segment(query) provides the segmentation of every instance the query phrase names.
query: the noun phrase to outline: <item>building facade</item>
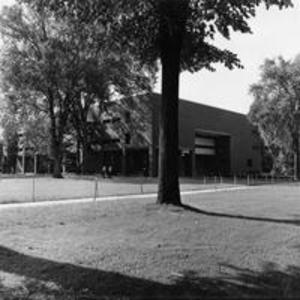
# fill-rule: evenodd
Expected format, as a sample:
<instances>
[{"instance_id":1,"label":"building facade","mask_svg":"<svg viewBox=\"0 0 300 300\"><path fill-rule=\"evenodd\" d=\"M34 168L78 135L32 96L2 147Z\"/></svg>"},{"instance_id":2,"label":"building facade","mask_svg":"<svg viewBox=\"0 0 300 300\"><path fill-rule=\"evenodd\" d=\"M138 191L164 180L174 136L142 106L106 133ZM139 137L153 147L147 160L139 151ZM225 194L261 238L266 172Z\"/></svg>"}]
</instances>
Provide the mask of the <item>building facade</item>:
<instances>
[{"instance_id":1,"label":"building facade","mask_svg":"<svg viewBox=\"0 0 300 300\"><path fill-rule=\"evenodd\" d=\"M261 173L263 145L256 131L250 123L245 115L201 104L184 100L179 100L179 139L178 156L180 176L194 177L205 176L212 176L245 175L251 173ZM90 128L88 153L85 165L88 173L100 173L103 167L111 167L115 175L121 174L127 176L133 175L157 176L158 172L159 124L159 112L161 98L159 93L132 97L113 102L106 113L99 114L99 108L92 107L87 119ZM19 139L16 172L33 172L44 173L51 172L51 159L46 155L38 155L24 142L20 133ZM65 150L63 164L63 171L70 172L78 172L82 160L79 149L73 146Z\"/></svg>"},{"instance_id":2,"label":"building facade","mask_svg":"<svg viewBox=\"0 0 300 300\"><path fill-rule=\"evenodd\" d=\"M261 172L262 158L262 143L256 131L250 123L245 115L205 105L185 100L179 100L179 164L180 176L211 176L220 175L224 176L236 174L241 175ZM120 100L114 109L114 115L118 115L119 122L107 125L107 130L116 142L104 145L98 153L94 153L94 158L102 156L98 165L112 165L114 172L126 175L136 175L141 174L156 176L158 172L158 156L159 116L160 94L150 94Z\"/></svg>"}]
</instances>

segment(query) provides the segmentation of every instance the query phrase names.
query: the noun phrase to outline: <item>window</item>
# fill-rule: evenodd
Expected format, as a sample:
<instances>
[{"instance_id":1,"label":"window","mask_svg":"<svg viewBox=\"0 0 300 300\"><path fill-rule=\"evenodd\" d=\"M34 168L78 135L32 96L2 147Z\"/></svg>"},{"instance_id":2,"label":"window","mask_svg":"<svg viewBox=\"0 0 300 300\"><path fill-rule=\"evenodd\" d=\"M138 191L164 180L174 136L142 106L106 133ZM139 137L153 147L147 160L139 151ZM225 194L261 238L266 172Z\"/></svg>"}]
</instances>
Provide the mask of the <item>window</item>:
<instances>
[{"instance_id":1,"label":"window","mask_svg":"<svg viewBox=\"0 0 300 300\"><path fill-rule=\"evenodd\" d=\"M195 154L198 155L216 155L216 143L215 138L209 137L197 136L197 133L194 141L195 145Z\"/></svg>"}]
</instances>

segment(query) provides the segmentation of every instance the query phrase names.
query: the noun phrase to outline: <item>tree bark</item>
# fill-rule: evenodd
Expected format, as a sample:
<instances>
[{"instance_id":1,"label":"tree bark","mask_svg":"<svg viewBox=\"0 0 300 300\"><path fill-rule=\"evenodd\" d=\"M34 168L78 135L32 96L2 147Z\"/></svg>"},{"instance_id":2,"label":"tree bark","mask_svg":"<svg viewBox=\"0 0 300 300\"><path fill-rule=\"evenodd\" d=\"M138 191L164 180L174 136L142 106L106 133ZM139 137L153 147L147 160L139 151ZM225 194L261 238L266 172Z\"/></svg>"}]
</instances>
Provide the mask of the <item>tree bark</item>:
<instances>
[{"instance_id":1,"label":"tree bark","mask_svg":"<svg viewBox=\"0 0 300 300\"><path fill-rule=\"evenodd\" d=\"M169 1L161 1L162 5L161 9L163 13L161 17L161 47L162 79L162 94L160 106L159 139L159 182L157 203L162 204L166 204L181 205L178 172L178 115L179 93L180 57L182 45L183 32L185 24L182 13L186 7L182 7L187 1L177 1L172 1L172 11L169 10Z\"/></svg>"},{"instance_id":2,"label":"tree bark","mask_svg":"<svg viewBox=\"0 0 300 300\"><path fill-rule=\"evenodd\" d=\"M54 140L52 143L52 147L53 165L53 175L52 173L53 178L63 178L62 173L62 156L60 144L59 142Z\"/></svg>"},{"instance_id":3,"label":"tree bark","mask_svg":"<svg viewBox=\"0 0 300 300\"><path fill-rule=\"evenodd\" d=\"M51 154L53 161L53 175L52 173L53 178L63 178L62 173L62 151L61 147L62 143L62 137L63 136L58 133L59 125L57 125L56 118L54 111L54 100L52 91L49 90L48 95L49 110L51 123L50 123L51 145Z\"/></svg>"},{"instance_id":4,"label":"tree bark","mask_svg":"<svg viewBox=\"0 0 300 300\"><path fill-rule=\"evenodd\" d=\"M34 174L35 176L38 172L38 154L36 153L35 152L33 157L34 159Z\"/></svg>"},{"instance_id":5,"label":"tree bark","mask_svg":"<svg viewBox=\"0 0 300 300\"><path fill-rule=\"evenodd\" d=\"M298 133L295 133L294 138L294 180L297 181L300 179L300 157L299 140Z\"/></svg>"},{"instance_id":6,"label":"tree bark","mask_svg":"<svg viewBox=\"0 0 300 300\"><path fill-rule=\"evenodd\" d=\"M82 140L82 156L81 169L81 173L83 174L87 174L89 173L88 158L88 142L84 140Z\"/></svg>"}]
</instances>

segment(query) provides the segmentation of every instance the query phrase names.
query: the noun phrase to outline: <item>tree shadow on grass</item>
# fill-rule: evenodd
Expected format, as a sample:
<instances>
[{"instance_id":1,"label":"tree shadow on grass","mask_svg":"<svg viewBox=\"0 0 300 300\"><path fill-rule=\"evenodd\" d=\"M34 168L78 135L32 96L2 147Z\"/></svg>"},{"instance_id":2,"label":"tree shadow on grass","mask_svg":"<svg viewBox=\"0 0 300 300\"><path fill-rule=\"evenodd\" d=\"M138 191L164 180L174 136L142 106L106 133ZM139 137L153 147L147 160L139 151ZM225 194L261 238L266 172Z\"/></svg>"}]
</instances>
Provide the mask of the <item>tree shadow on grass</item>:
<instances>
[{"instance_id":1,"label":"tree shadow on grass","mask_svg":"<svg viewBox=\"0 0 300 300\"><path fill-rule=\"evenodd\" d=\"M183 290L187 290L192 296L197 295L202 295L204 299L233 299L244 299L242 298L251 299L299 299L300 295L300 268L291 266L282 271L275 263L268 263L263 266L262 271L254 271L252 270L239 268L235 266L224 264L220 265L222 276L214 278L205 278L197 276L197 274L193 272L187 272L183 278L175 284L181 286Z\"/></svg>"},{"instance_id":2,"label":"tree shadow on grass","mask_svg":"<svg viewBox=\"0 0 300 300\"><path fill-rule=\"evenodd\" d=\"M265 217L261 217L249 216L237 214L224 213L220 212L216 212L204 210L188 205L183 204L179 207L181 207L186 210L189 211L209 216L226 218L235 219L248 220L252 221L265 222L282 224L286 224L291 225L300 226L300 219L281 219Z\"/></svg>"},{"instance_id":3,"label":"tree shadow on grass","mask_svg":"<svg viewBox=\"0 0 300 300\"><path fill-rule=\"evenodd\" d=\"M291 299L300 297L300 267L291 267L283 271L279 270L278 266L271 264L266 265L261 272L256 272L229 265L220 265L220 276L213 278L205 277L192 271L187 271L177 275L169 285L153 281L129 276L118 273L89 268L70 264L52 261L23 254L4 247L0 247L0 271L22 276L24 286L18 289L5 287L3 277L0 286L0 299L11 299L61 299L65 300L74 299L80 300L95 299L226 299L239 298Z\"/></svg>"}]
</instances>

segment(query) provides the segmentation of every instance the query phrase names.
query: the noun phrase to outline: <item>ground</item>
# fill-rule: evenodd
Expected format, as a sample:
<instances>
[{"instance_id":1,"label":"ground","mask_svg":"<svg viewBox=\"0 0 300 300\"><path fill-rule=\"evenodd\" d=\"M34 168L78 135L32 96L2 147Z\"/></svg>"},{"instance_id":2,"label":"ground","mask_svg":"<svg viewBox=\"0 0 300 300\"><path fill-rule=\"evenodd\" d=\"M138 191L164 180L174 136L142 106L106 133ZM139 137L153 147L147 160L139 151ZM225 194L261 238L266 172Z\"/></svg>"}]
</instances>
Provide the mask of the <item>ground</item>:
<instances>
[{"instance_id":1,"label":"ground","mask_svg":"<svg viewBox=\"0 0 300 300\"><path fill-rule=\"evenodd\" d=\"M139 299L150 298L209 299L253 297L279 298L300 297L300 203L299 198L300 186L294 184L273 186L251 187L246 190L198 194L183 197L184 207L160 206L154 204L154 199L130 199L118 201L110 201L30 207L0 209L0 289L3 299Z\"/></svg>"},{"instance_id":2,"label":"ground","mask_svg":"<svg viewBox=\"0 0 300 300\"><path fill-rule=\"evenodd\" d=\"M25 202L65 199L76 199L96 196L98 197L114 195L122 195L148 193L155 193L157 190L157 180L152 178L140 177L125 178L115 177L111 179L104 179L100 176L87 176L81 177L75 176L67 177L64 179L56 179L49 177L38 177L28 176L30 177L16 178L12 177L8 178L0 178L0 203ZM220 183L221 179L218 177L205 180L207 184L203 184L203 179L181 179L181 190L210 189L216 187L229 187L234 185L232 179Z\"/></svg>"}]
</instances>

